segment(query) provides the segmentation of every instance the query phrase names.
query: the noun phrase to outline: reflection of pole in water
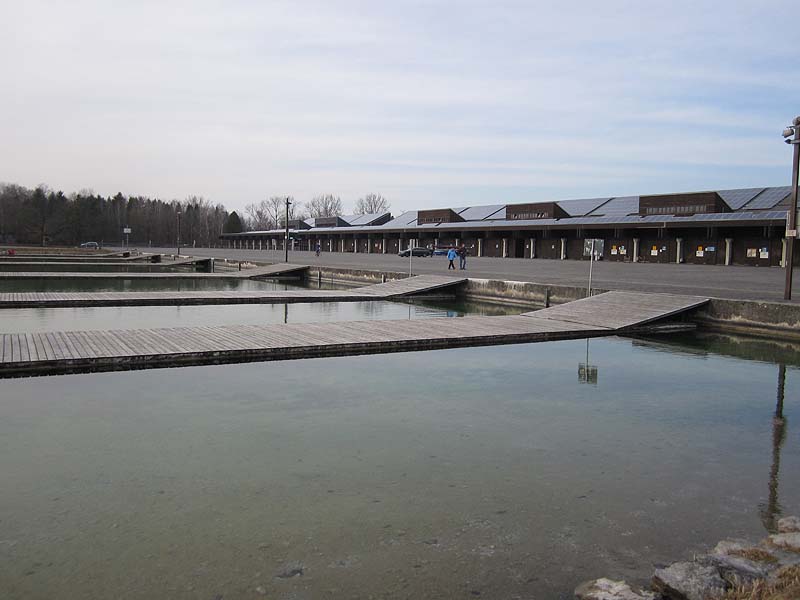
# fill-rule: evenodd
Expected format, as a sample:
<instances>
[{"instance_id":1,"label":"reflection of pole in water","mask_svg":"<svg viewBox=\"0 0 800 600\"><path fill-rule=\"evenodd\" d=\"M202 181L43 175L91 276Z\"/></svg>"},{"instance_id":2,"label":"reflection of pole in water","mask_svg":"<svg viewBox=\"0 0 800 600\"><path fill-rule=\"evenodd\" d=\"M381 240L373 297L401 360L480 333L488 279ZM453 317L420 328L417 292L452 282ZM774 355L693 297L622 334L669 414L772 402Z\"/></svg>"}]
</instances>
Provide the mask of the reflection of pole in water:
<instances>
[{"instance_id":1,"label":"reflection of pole in water","mask_svg":"<svg viewBox=\"0 0 800 600\"><path fill-rule=\"evenodd\" d=\"M777 532L777 521L781 514L781 509L778 499L778 493L781 449L786 437L786 420L783 414L785 383L785 373L786 369L784 364L779 364L776 407L773 419L772 436L772 461L769 478L768 489L768 500L766 506L762 506L761 515L762 523L767 531L771 533Z\"/></svg>"},{"instance_id":2,"label":"reflection of pole in water","mask_svg":"<svg viewBox=\"0 0 800 600\"><path fill-rule=\"evenodd\" d=\"M595 385L597 385L598 379L598 370L597 366L589 364L589 337L586 340L586 360L583 364L579 362L578 369L578 378L580 383L585 383Z\"/></svg>"}]
</instances>

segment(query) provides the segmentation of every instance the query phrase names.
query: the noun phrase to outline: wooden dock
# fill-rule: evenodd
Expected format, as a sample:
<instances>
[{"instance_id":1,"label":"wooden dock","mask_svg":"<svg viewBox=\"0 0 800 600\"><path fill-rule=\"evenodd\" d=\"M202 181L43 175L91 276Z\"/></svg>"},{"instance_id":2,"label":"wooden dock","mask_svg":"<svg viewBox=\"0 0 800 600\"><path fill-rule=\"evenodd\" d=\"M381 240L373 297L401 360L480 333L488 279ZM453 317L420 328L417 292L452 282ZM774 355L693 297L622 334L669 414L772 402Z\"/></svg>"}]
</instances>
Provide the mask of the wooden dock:
<instances>
[{"instance_id":1,"label":"wooden dock","mask_svg":"<svg viewBox=\"0 0 800 600\"><path fill-rule=\"evenodd\" d=\"M239 271L235 270L211 273L179 272L168 271L150 272L46 272L24 272L0 271L0 281L12 279L182 279L226 279L254 279L284 275L299 275L309 269L308 265L280 264L270 265L243 269ZM167 267L181 264L179 261L158 263ZM196 259L201 261L209 259Z\"/></svg>"},{"instance_id":2,"label":"wooden dock","mask_svg":"<svg viewBox=\"0 0 800 600\"><path fill-rule=\"evenodd\" d=\"M465 282L464 278L428 275L409 278L383 284L377 284L349 290L323 290L305 289L270 291L212 291L138 292L26 292L0 293L0 309L21 308L52 308L106 306L165 306L188 305L243 304L265 304L374 301L440 292L453 288Z\"/></svg>"},{"instance_id":3,"label":"wooden dock","mask_svg":"<svg viewBox=\"0 0 800 600\"><path fill-rule=\"evenodd\" d=\"M686 312L707 303L707 298L679 295L613 291L604 293L541 310L525 313L526 316L533 316L571 323L596 325L616 330L622 330L632 327L638 327L657 320L662 320L677 314Z\"/></svg>"},{"instance_id":4,"label":"wooden dock","mask_svg":"<svg viewBox=\"0 0 800 600\"><path fill-rule=\"evenodd\" d=\"M252 361L284 360L316 357L415 351L460 347L520 343L614 335L621 332L630 332L636 324L627 318L615 319L613 312L636 312L640 303L641 323L651 323L662 316L666 318L691 310L707 302L704 298L677 296L665 297L659 309L661 295L642 295L615 292L613 297L605 298L601 295L583 301L582 315L590 314L592 303L597 303L599 318L597 324L558 319L544 311L516 316L447 318L419 320L342 322L256 326L252 325L124 330L0 334L0 377L14 377L100 371L122 370Z\"/></svg>"}]
</instances>

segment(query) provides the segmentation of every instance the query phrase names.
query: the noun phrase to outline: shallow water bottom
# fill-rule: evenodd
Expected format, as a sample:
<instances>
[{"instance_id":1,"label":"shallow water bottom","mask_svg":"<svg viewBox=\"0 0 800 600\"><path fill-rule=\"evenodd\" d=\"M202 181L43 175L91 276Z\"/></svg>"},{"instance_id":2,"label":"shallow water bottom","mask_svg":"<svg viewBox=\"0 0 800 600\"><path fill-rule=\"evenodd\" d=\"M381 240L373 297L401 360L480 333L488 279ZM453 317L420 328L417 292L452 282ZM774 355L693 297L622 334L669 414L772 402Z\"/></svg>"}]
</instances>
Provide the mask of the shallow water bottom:
<instances>
[{"instance_id":1,"label":"shallow water bottom","mask_svg":"<svg viewBox=\"0 0 800 600\"><path fill-rule=\"evenodd\" d=\"M703 348L616 339L511 346L3 381L0 399L0 467L4 480L0 508L0 586L9 598L225 598L441 598L569 598L580 580L602 576L648 579L654 564L685 558L727 536L760 536L775 515L800 512L800 450L792 416L798 412L796 367L786 369L785 427L775 431L777 365L701 352ZM580 383L579 371L587 360L598 369L595 384Z\"/></svg>"}]
</instances>

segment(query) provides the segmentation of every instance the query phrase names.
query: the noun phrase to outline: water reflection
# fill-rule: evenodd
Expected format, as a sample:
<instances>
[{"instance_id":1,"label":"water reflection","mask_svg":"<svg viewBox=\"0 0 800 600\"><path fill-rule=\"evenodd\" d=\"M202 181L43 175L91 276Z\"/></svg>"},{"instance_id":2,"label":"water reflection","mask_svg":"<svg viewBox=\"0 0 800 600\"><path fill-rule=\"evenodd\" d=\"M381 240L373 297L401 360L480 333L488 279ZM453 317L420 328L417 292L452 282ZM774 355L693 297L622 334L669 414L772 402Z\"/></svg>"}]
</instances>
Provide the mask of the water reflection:
<instances>
[{"instance_id":1,"label":"water reflection","mask_svg":"<svg viewBox=\"0 0 800 600\"><path fill-rule=\"evenodd\" d=\"M786 372L785 364L779 364L778 369L778 380L776 406L772 422L772 460L769 477L768 490L768 499L766 505L761 507L760 511L762 522L766 530L771 533L777 533L777 522L781 516L782 512L778 497L779 478L781 454L782 447L786 439L787 427L787 421L783 413Z\"/></svg>"},{"instance_id":2,"label":"water reflection","mask_svg":"<svg viewBox=\"0 0 800 600\"><path fill-rule=\"evenodd\" d=\"M583 384L597 385L598 381L598 367L595 365L591 365L589 359L589 340L587 337L586 342L586 353L585 362L578 362L578 381Z\"/></svg>"}]
</instances>

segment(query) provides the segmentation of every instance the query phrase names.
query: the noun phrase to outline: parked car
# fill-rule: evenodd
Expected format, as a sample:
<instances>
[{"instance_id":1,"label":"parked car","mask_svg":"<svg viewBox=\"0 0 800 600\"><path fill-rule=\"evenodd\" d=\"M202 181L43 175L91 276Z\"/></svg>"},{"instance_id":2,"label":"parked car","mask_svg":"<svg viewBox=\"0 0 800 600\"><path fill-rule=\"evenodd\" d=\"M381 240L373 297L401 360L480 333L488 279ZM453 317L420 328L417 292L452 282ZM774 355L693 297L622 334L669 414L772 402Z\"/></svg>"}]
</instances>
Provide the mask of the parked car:
<instances>
[{"instance_id":1,"label":"parked car","mask_svg":"<svg viewBox=\"0 0 800 600\"><path fill-rule=\"evenodd\" d=\"M403 257L409 257L409 253L416 257L428 257L432 255L432 251L429 248L415 247L413 248L404 250L398 253L398 256Z\"/></svg>"},{"instance_id":2,"label":"parked car","mask_svg":"<svg viewBox=\"0 0 800 600\"><path fill-rule=\"evenodd\" d=\"M434 256L446 256L449 250L449 248L435 248L432 252L433 257Z\"/></svg>"},{"instance_id":3,"label":"parked car","mask_svg":"<svg viewBox=\"0 0 800 600\"><path fill-rule=\"evenodd\" d=\"M84 248L97 249L99 248L99 244L96 242L85 242L80 244L80 248Z\"/></svg>"}]
</instances>

